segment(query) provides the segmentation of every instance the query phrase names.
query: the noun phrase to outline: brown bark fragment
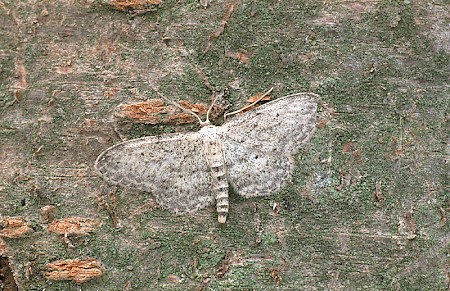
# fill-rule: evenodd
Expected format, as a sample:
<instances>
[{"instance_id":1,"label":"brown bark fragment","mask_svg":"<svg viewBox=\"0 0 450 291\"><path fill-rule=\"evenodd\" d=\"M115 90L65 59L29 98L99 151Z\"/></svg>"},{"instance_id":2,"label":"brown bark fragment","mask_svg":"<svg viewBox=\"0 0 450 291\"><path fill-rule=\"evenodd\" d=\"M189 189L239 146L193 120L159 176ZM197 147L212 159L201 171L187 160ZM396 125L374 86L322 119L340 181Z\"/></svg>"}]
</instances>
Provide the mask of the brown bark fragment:
<instances>
[{"instance_id":1,"label":"brown bark fragment","mask_svg":"<svg viewBox=\"0 0 450 291\"><path fill-rule=\"evenodd\" d=\"M0 232L0 237L16 238L21 237L33 231L31 227L29 225L25 220L24 218L18 217L8 217L10 218L5 218L0 221L0 227L4 227L3 228Z\"/></svg>"},{"instance_id":2,"label":"brown bark fragment","mask_svg":"<svg viewBox=\"0 0 450 291\"><path fill-rule=\"evenodd\" d=\"M316 125L316 128L320 129L326 127L326 126L329 122L329 120L323 119L322 119L318 121Z\"/></svg>"},{"instance_id":3,"label":"brown bark fragment","mask_svg":"<svg viewBox=\"0 0 450 291\"><path fill-rule=\"evenodd\" d=\"M16 64L15 72L15 76L14 76L16 80L12 87L12 91L15 101L21 102L20 101L22 100L26 90L28 87L27 77L28 73L23 62L24 61L18 61Z\"/></svg>"},{"instance_id":4,"label":"brown bark fragment","mask_svg":"<svg viewBox=\"0 0 450 291\"><path fill-rule=\"evenodd\" d=\"M62 260L53 262L46 265L47 272L44 274L48 279L53 280L71 280L77 283L83 283L100 276L104 274L105 268L102 263L98 260L94 258L89 258L84 260L77 259L73 260Z\"/></svg>"},{"instance_id":5,"label":"brown bark fragment","mask_svg":"<svg viewBox=\"0 0 450 291\"><path fill-rule=\"evenodd\" d=\"M119 118L130 118L134 123L155 124L170 124L177 125L195 123L199 122L192 114L184 113L179 109L172 105L166 105L162 99L150 99L149 101L130 104L123 104L118 106L120 111L114 115ZM193 104L187 101L182 100L177 103L182 107L192 111L200 116L206 116L209 107L207 105L199 103ZM217 107L213 107L213 117L217 117L220 113Z\"/></svg>"},{"instance_id":6,"label":"brown bark fragment","mask_svg":"<svg viewBox=\"0 0 450 291\"><path fill-rule=\"evenodd\" d=\"M343 191L342 190L351 184L351 175L348 173L341 171L340 174L340 184L335 188L339 191Z\"/></svg>"},{"instance_id":7,"label":"brown bark fragment","mask_svg":"<svg viewBox=\"0 0 450 291\"><path fill-rule=\"evenodd\" d=\"M159 5L161 2L161 0L110 0L108 4L112 6L115 9L121 11L127 11L132 10L143 9L150 5Z\"/></svg>"},{"instance_id":8,"label":"brown bark fragment","mask_svg":"<svg viewBox=\"0 0 450 291\"><path fill-rule=\"evenodd\" d=\"M413 211L411 208L411 210L404 213L402 217L399 217L398 229L399 233L406 236L408 240L412 240L416 238L416 226L415 222L413 218Z\"/></svg>"},{"instance_id":9,"label":"brown bark fragment","mask_svg":"<svg viewBox=\"0 0 450 291\"><path fill-rule=\"evenodd\" d=\"M6 254L7 250L7 246L5 241L0 237L0 255L2 255Z\"/></svg>"},{"instance_id":10,"label":"brown bark fragment","mask_svg":"<svg viewBox=\"0 0 450 291\"><path fill-rule=\"evenodd\" d=\"M168 283L175 284L179 284L181 281L180 277L179 277L175 275L171 274L172 275L168 275L167 280Z\"/></svg>"},{"instance_id":11,"label":"brown bark fragment","mask_svg":"<svg viewBox=\"0 0 450 291\"><path fill-rule=\"evenodd\" d=\"M99 220L87 218L77 217L70 217L66 218L60 219L54 221L48 225L48 231L60 234L67 235L86 235L94 231L102 225L102 222Z\"/></svg>"}]
</instances>

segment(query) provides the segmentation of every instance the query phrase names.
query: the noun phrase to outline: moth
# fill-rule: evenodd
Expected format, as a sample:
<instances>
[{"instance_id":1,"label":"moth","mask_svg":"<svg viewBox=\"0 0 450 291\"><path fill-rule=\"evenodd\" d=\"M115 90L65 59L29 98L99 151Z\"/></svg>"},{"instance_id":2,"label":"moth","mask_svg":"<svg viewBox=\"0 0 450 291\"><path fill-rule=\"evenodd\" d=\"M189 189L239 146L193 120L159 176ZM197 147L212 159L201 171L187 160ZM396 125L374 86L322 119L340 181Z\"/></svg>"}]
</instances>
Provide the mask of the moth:
<instances>
[{"instance_id":1,"label":"moth","mask_svg":"<svg viewBox=\"0 0 450 291\"><path fill-rule=\"evenodd\" d=\"M201 129L197 132L178 133L144 137L123 142L107 149L99 155L95 163L95 167L100 176L111 184L133 188L153 194L160 206L173 212L177 215L191 213L215 203L219 223L226 223L229 207L229 187L245 198L269 195L282 189L290 180L294 166L294 157L302 144L309 140L315 129L318 96L312 93L295 93L267 103L253 110L237 115L220 126L211 125L208 113L205 122L199 118Z\"/></svg>"}]
</instances>

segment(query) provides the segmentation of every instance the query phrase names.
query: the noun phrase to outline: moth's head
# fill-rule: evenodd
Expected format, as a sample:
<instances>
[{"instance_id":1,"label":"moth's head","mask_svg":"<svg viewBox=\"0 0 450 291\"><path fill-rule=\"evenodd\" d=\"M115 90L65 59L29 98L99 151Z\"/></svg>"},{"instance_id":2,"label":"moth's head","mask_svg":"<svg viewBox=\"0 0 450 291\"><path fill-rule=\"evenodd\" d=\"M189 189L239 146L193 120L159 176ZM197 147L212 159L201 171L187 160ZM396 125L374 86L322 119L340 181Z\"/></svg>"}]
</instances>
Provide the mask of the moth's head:
<instances>
[{"instance_id":1,"label":"moth's head","mask_svg":"<svg viewBox=\"0 0 450 291\"><path fill-rule=\"evenodd\" d=\"M204 121L200 121L200 125L203 129L203 127L211 126L212 124L208 119Z\"/></svg>"}]
</instances>

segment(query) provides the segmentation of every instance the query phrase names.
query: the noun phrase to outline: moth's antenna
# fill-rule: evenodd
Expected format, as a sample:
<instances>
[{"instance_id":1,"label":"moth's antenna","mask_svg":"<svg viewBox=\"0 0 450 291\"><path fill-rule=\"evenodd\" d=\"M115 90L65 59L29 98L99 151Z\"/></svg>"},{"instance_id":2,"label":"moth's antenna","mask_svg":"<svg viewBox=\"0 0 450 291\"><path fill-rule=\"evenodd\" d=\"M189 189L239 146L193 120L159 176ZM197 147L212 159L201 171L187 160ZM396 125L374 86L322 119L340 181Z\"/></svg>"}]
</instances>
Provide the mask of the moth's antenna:
<instances>
[{"instance_id":1,"label":"moth's antenna","mask_svg":"<svg viewBox=\"0 0 450 291\"><path fill-rule=\"evenodd\" d=\"M216 94L216 95L213 101L208 109L206 117L206 121L207 123L211 122L209 120L210 113L214 105L218 99L220 95L224 95L222 94Z\"/></svg>"},{"instance_id":2,"label":"moth's antenna","mask_svg":"<svg viewBox=\"0 0 450 291\"><path fill-rule=\"evenodd\" d=\"M180 109L185 112L191 114L197 118L200 124L201 125L208 124L209 122L208 117L207 120L205 122L201 120L201 119L197 114L192 111L181 106L175 102L170 99L166 97L162 94L156 90L154 89L159 96L166 101Z\"/></svg>"},{"instance_id":3,"label":"moth's antenna","mask_svg":"<svg viewBox=\"0 0 450 291\"><path fill-rule=\"evenodd\" d=\"M253 106L260 101L265 97L272 92L273 88L274 87L272 87L262 95L254 102L238 110L234 111L233 112L224 114L224 120L226 120L226 117L232 115L236 114L245 110Z\"/></svg>"}]
</instances>

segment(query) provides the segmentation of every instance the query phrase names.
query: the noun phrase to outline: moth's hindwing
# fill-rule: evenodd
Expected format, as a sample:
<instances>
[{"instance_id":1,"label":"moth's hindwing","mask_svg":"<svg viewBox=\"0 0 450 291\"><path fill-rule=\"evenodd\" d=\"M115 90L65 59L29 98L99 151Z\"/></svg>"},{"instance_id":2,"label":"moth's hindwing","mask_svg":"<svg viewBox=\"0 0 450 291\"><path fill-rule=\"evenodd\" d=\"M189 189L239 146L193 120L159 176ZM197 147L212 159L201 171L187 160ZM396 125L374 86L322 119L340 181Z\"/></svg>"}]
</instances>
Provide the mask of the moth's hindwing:
<instances>
[{"instance_id":1,"label":"moth's hindwing","mask_svg":"<svg viewBox=\"0 0 450 291\"><path fill-rule=\"evenodd\" d=\"M229 182L235 192L244 197L249 197L264 196L272 194L285 186L290 179L293 168L293 163L291 158L285 155L276 155L261 151L255 148L246 146L229 140L223 141L226 164L228 171Z\"/></svg>"}]
</instances>

